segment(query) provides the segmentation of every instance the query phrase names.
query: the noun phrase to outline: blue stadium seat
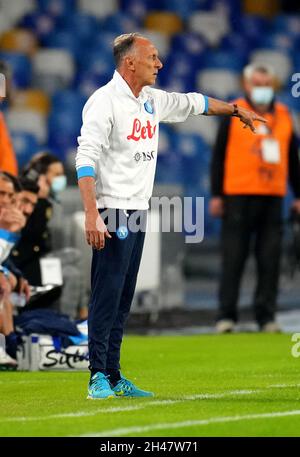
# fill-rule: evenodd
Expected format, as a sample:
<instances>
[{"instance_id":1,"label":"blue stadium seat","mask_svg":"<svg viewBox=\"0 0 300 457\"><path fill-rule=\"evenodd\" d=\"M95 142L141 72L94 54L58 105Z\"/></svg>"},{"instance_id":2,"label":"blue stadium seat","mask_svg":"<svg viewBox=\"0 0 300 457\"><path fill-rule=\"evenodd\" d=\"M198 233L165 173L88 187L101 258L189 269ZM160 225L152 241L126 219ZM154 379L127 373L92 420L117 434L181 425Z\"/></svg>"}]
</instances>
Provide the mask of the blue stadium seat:
<instances>
[{"instance_id":1,"label":"blue stadium seat","mask_svg":"<svg viewBox=\"0 0 300 457\"><path fill-rule=\"evenodd\" d=\"M185 19L189 17L193 12L199 8L204 9L209 6L210 2L206 0L202 0L200 3L199 0L163 0L159 3L161 4L161 9L164 10L173 12ZM201 3L201 5L198 4Z\"/></svg>"},{"instance_id":2,"label":"blue stadium seat","mask_svg":"<svg viewBox=\"0 0 300 457\"><path fill-rule=\"evenodd\" d=\"M184 93L189 92L196 92L196 83L194 74L182 76L178 75L172 72L167 74L162 78L158 77L158 82L160 87L170 92L180 92Z\"/></svg>"},{"instance_id":3,"label":"blue stadium seat","mask_svg":"<svg viewBox=\"0 0 300 457\"><path fill-rule=\"evenodd\" d=\"M291 91L290 87L288 90L278 93L277 96L278 101L279 101L287 105L291 111L294 111L300 113L300 97L294 97L291 92ZM300 94L300 89L298 90L299 94Z\"/></svg>"},{"instance_id":4,"label":"blue stadium seat","mask_svg":"<svg viewBox=\"0 0 300 457\"><path fill-rule=\"evenodd\" d=\"M101 31L94 35L91 50L97 51L106 55L111 56L112 54L112 50L113 42L116 36L114 33L110 32L105 32L101 30Z\"/></svg>"},{"instance_id":5,"label":"blue stadium seat","mask_svg":"<svg viewBox=\"0 0 300 457\"><path fill-rule=\"evenodd\" d=\"M200 59L195 59L195 57L189 55L183 52L171 52L164 62L164 67L160 70L159 74L162 81L169 79L170 75L182 77L187 77L194 76L196 71L200 68L201 64Z\"/></svg>"},{"instance_id":6,"label":"blue stadium seat","mask_svg":"<svg viewBox=\"0 0 300 457\"><path fill-rule=\"evenodd\" d=\"M182 168L182 182L185 186L194 185L198 185L204 175L207 175L210 157L210 149L200 135L184 133L178 133L174 138L174 151L181 156Z\"/></svg>"},{"instance_id":7,"label":"blue stadium seat","mask_svg":"<svg viewBox=\"0 0 300 457\"><path fill-rule=\"evenodd\" d=\"M72 34L73 38L77 38L84 45L93 45L94 39L100 29L100 25L95 17L84 13L75 12L64 17L58 20L58 28Z\"/></svg>"},{"instance_id":8,"label":"blue stadium seat","mask_svg":"<svg viewBox=\"0 0 300 457\"><path fill-rule=\"evenodd\" d=\"M210 0L211 8L217 11L221 14L223 14L227 16L232 24L239 21L240 17L242 13L242 2L239 0Z\"/></svg>"},{"instance_id":9,"label":"blue stadium seat","mask_svg":"<svg viewBox=\"0 0 300 457\"><path fill-rule=\"evenodd\" d=\"M19 131L21 132L11 132L11 136L19 167L21 168L27 163L28 163L32 156L37 153L40 147L34 135Z\"/></svg>"},{"instance_id":10,"label":"blue stadium seat","mask_svg":"<svg viewBox=\"0 0 300 457\"><path fill-rule=\"evenodd\" d=\"M103 21L102 26L103 31L113 33L116 35L119 35L125 33L130 33L133 31L138 29L141 25L138 20L131 16L123 12L118 12L109 16Z\"/></svg>"},{"instance_id":11,"label":"blue stadium seat","mask_svg":"<svg viewBox=\"0 0 300 457\"><path fill-rule=\"evenodd\" d=\"M206 164L207 165L209 161L209 157L210 147L203 139L200 135L187 133L177 133L173 135L173 147L176 152L183 157L190 159L194 159L199 160L202 165Z\"/></svg>"},{"instance_id":12,"label":"blue stadium seat","mask_svg":"<svg viewBox=\"0 0 300 457\"><path fill-rule=\"evenodd\" d=\"M245 62L247 62L249 53L254 49L253 42L245 37L240 33L236 32L232 32L225 36L222 40L220 44L219 50L222 51L231 52L235 55L239 56L239 58Z\"/></svg>"},{"instance_id":13,"label":"blue stadium seat","mask_svg":"<svg viewBox=\"0 0 300 457\"><path fill-rule=\"evenodd\" d=\"M153 9L157 9L155 5L153 5L154 2L150 0L119 0L121 12L122 11L123 11L135 18L139 20L143 19L146 15L147 11L149 11Z\"/></svg>"},{"instance_id":14,"label":"blue stadium seat","mask_svg":"<svg viewBox=\"0 0 300 457\"><path fill-rule=\"evenodd\" d=\"M300 51L294 53L293 59L294 69L295 73L300 73ZM297 48L295 49L299 49L300 47L300 41L299 44Z\"/></svg>"},{"instance_id":15,"label":"blue stadium seat","mask_svg":"<svg viewBox=\"0 0 300 457\"><path fill-rule=\"evenodd\" d=\"M173 129L170 125L165 123L161 123L159 127L159 139L158 150L158 154L168 154L172 152L173 148L173 143L172 139L174 135L174 133Z\"/></svg>"},{"instance_id":16,"label":"blue stadium seat","mask_svg":"<svg viewBox=\"0 0 300 457\"><path fill-rule=\"evenodd\" d=\"M155 178L155 182L161 184L182 184L182 174L181 172L182 168L181 161L181 157L177 155L172 152L166 154L159 154L157 160L157 165Z\"/></svg>"},{"instance_id":17,"label":"blue stadium seat","mask_svg":"<svg viewBox=\"0 0 300 457\"><path fill-rule=\"evenodd\" d=\"M48 124L50 129L50 134L60 133L64 133L68 134L71 133L78 134L82 123L81 114L80 110L73 111L72 107L69 108L53 110L50 115Z\"/></svg>"},{"instance_id":18,"label":"blue stadium seat","mask_svg":"<svg viewBox=\"0 0 300 457\"><path fill-rule=\"evenodd\" d=\"M270 22L266 19L261 16L251 15L242 15L238 22L232 24L234 29L237 33L241 33L250 41L254 48L260 39L262 35L266 35L269 31L270 27Z\"/></svg>"},{"instance_id":19,"label":"blue stadium seat","mask_svg":"<svg viewBox=\"0 0 300 457\"><path fill-rule=\"evenodd\" d=\"M283 51L292 54L296 48L296 41L294 37L285 33L271 33L261 37L261 38L258 42L258 47L264 48L268 48Z\"/></svg>"},{"instance_id":20,"label":"blue stadium seat","mask_svg":"<svg viewBox=\"0 0 300 457\"><path fill-rule=\"evenodd\" d=\"M75 112L71 109L59 110L52 111L49 117L48 122L48 142L52 149L57 149L60 153L61 158L69 147L76 147L77 142L77 138L80 133L82 123L81 112L76 110Z\"/></svg>"},{"instance_id":21,"label":"blue stadium seat","mask_svg":"<svg viewBox=\"0 0 300 457\"><path fill-rule=\"evenodd\" d=\"M89 97L92 93L100 87L108 83L112 77L111 73L99 75L89 72L82 72L77 75L74 85L74 89L79 90L85 97Z\"/></svg>"},{"instance_id":22,"label":"blue stadium seat","mask_svg":"<svg viewBox=\"0 0 300 457\"><path fill-rule=\"evenodd\" d=\"M204 38L197 33L189 32L185 32L183 33L177 34L172 37L172 41L171 46L172 51L176 53L187 54L196 58L199 59L205 51L208 45Z\"/></svg>"},{"instance_id":23,"label":"blue stadium seat","mask_svg":"<svg viewBox=\"0 0 300 457\"><path fill-rule=\"evenodd\" d=\"M46 13L41 12L37 10L36 12L25 15L21 21L20 26L28 28L34 32L41 42L43 44L45 38L54 31L56 24L56 18L50 16Z\"/></svg>"},{"instance_id":24,"label":"blue stadium seat","mask_svg":"<svg viewBox=\"0 0 300 457\"><path fill-rule=\"evenodd\" d=\"M112 75L115 68L115 65L111 49L107 49L106 53L103 50L94 48L86 51L84 59L78 62L78 67L79 71L90 73L99 76L105 75L109 74Z\"/></svg>"},{"instance_id":25,"label":"blue stadium seat","mask_svg":"<svg viewBox=\"0 0 300 457\"><path fill-rule=\"evenodd\" d=\"M69 14L75 9L76 5L76 0L37 0L38 6L40 10L41 11L55 17L67 16Z\"/></svg>"},{"instance_id":26,"label":"blue stadium seat","mask_svg":"<svg viewBox=\"0 0 300 457\"><path fill-rule=\"evenodd\" d=\"M291 35L295 37L300 37L300 16L295 14L287 15L282 14L277 16L272 20L272 31L280 33L284 33L288 35Z\"/></svg>"},{"instance_id":27,"label":"blue stadium seat","mask_svg":"<svg viewBox=\"0 0 300 457\"><path fill-rule=\"evenodd\" d=\"M14 85L19 88L26 88L30 85L32 77L32 69L31 62L29 58L23 54L10 52L0 52L0 59L6 62L11 67L12 71L12 77Z\"/></svg>"},{"instance_id":28,"label":"blue stadium seat","mask_svg":"<svg viewBox=\"0 0 300 457\"><path fill-rule=\"evenodd\" d=\"M52 111L59 110L72 110L77 112L81 112L87 99L85 96L77 91L69 89L70 90L62 90L55 93L52 97Z\"/></svg>"},{"instance_id":29,"label":"blue stadium seat","mask_svg":"<svg viewBox=\"0 0 300 457\"><path fill-rule=\"evenodd\" d=\"M44 45L49 48L62 49L66 50L71 53L72 57L78 61L82 56L84 51L84 45L81 41L78 35L73 32L69 31L59 31L55 30L44 39Z\"/></svg>"},{"instance_id":30,"label":"blue stadium seat","mask_svg":"<svg viewBox=\"0 0 300 457\"><path fill-rule=\"evenodd\" d=\"M239 54L230 51L226 51L222 50L223 51L210 51L206 52L202 59L202 64L203 68L210 69L224 69L233 71L240 72L247 61Z\"/></svg>"}]
</instances>

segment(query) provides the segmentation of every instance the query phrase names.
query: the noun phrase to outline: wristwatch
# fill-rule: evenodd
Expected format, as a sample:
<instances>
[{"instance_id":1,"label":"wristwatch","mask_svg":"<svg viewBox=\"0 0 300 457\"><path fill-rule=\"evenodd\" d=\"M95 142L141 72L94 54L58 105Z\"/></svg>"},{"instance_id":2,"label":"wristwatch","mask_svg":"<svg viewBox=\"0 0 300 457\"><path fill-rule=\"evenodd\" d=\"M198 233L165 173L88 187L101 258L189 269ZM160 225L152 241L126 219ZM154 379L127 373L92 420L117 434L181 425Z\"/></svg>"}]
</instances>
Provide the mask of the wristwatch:
<instances>
[{"instance_id":1,"label":"wristwatch","mask_svg":"<svg viewBox=\"0 0 300 457\"><path fill-rule=\"evenodd\" d=\"M234 109L234 113L233 111L232 116L239 117L239 111L238 107L236 103L233 104Z\"/></svg>"}]
</instances>

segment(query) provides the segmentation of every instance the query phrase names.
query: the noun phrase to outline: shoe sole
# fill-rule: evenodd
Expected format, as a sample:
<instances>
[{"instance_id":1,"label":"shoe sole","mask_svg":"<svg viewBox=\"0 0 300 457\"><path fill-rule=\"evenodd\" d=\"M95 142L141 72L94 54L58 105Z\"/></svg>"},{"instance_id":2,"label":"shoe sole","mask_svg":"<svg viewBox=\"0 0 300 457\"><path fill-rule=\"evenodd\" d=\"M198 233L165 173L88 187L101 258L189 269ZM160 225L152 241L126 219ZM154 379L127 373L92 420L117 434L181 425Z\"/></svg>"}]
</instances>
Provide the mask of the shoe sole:
<instances>
[{"instance_id":1,"label":"shoe sole","mask_svg":"<svg viewBox=\"0 0 300 457\"><path fill-rule=\"evenodd\" d=\"M125 394L120 395L116 394L115 396L119 398L152 398L154 397L154 393L153 395L129 395L131 394L127 395L123 395Z\"/></svg>"},{"instance_id":2,"label":"shoe sole","mask_svg":"<svg viewBox=\"0 0 300 457\"><path fill-rule=\"evenodd\" d=\"M110 395L106 397L93 397L89 395L88 394L87 399L94 400L104 400L114 398L116 398L116 395Z\"/></svg>"}]
</instances>

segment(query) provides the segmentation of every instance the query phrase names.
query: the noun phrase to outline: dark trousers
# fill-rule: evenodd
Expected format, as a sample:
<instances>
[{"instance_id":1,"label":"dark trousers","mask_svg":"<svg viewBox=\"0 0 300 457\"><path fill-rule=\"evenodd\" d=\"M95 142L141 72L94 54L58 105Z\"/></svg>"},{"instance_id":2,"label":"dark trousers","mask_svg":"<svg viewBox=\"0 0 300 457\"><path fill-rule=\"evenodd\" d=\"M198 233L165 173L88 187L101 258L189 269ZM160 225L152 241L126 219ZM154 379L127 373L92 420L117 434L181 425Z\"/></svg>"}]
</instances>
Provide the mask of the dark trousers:
<instances>
[{"instance_id":1,"label":"dark trousers","mask_svg":"<svg viewBox=\"0 0 300 457\"><path fill-rule=\"evenodd\" d=\"M257 284L254 296L254 308L255 318L260 326L274 319L276 308L276 301L278 290L280 264L282 229L282 198L267 196L225 196L225 211L222 223L222 233L221 242L222 264L219 294L219 308L218 319L227 319L238 320L237 306L240 284L246 260L249 254L251 243L253 240L257 271Z\"/></svg>"},{"instance_id":2,"label":"dark trousers","mask_svg":"<svg viewBox=\"0 0 300 457\"><path fill-rule=\"evenodd\" d=\"M108 229L112 235L112 239L106 239L105 249L93 251L91 274L91 296L88 319L90 371L99 371L106 372L106 370L114 371L120 369L120 351L125 323L129 313L135 289L138 271L142 254L145 234L142 230L135 232L129 230L126 238L118 237L117 232L110 228L108 223ZM126 225L126 218L123 210L108 210L116 216L116 228ZM145 227L147 211L126 211L129 219L134 212L136 217L138 212Z\"/></svg>"}]
</instances>

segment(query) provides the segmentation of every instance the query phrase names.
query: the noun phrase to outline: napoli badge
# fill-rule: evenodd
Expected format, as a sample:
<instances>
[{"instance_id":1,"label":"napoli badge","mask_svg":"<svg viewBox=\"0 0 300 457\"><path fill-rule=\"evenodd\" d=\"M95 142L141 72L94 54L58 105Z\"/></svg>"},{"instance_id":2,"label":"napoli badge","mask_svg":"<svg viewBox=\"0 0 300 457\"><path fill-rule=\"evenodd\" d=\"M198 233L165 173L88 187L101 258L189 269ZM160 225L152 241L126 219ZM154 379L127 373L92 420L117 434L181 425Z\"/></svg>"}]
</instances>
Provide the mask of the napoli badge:
<instances>
[{"instance_id":1,"label":"napoli badge","mask_svg":"<svg viewBox=\"0 0 300 457\"><path fill-rule=\"evenodd\" d=\"M144 107L147 113L148 112L150 114L154 114L154 112L153 101L152 101L148 99L144 104Z\"/></svg>"},{"instance_id":2,"label":"napoli badge","mask_svg":"<svg viewBox=\"0 0 300 457\"><path fill-rule=\"evenodd\" d=\"M126 239L129 233L128 228L125 226L121 226L117 229L116 233L117 237L121 240L122 240Z\"/></svg>"}]
</instances>

